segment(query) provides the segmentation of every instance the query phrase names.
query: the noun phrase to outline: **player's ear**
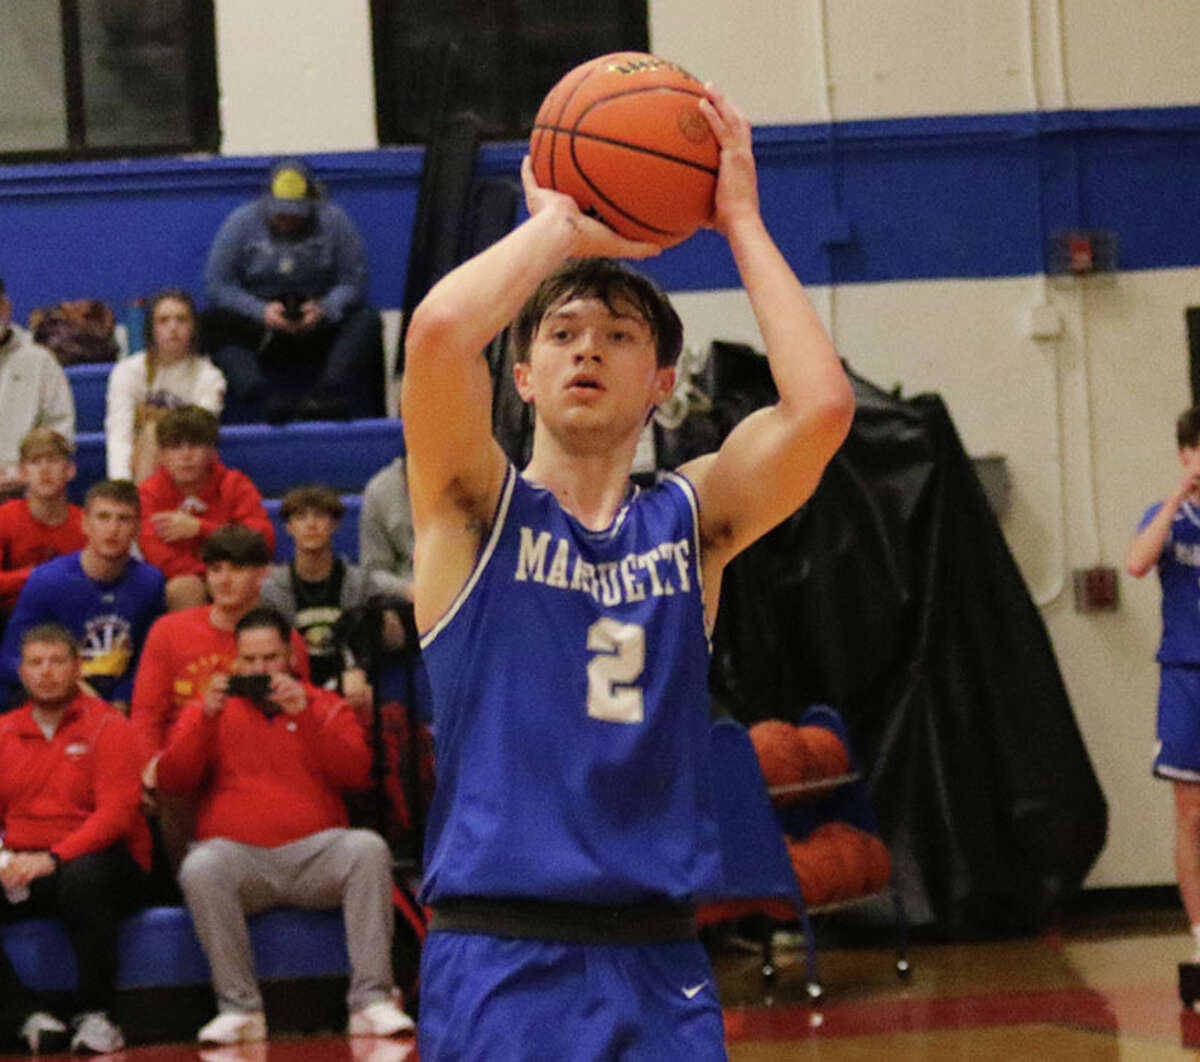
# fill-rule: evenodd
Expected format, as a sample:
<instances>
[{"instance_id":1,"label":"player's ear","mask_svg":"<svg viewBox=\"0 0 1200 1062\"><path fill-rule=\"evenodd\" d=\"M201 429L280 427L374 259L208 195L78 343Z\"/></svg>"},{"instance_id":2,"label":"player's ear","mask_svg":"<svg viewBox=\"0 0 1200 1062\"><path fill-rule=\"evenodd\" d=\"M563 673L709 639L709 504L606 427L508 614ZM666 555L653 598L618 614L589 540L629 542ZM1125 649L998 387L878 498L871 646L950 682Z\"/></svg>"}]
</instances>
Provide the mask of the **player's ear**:
<instances>
[{"instance_id":1,"label":"player's ear","mask_svg":"<svg viewBox=\"0 0 1200 1062\"><path fill-rule=\"evenodd\" d=\"M653 401L656 407L670 397L674 390L676 378L676 366L666 366L656 370L653 392Z\"/></svg>"},{"instance_id":2,"label":"player's ear","mask_svg":"<svg viewBox=\"0 0 1200 1062\"><path fill-rule=\"evenodd\" d=\"M515 387L519 395L524 402L532 404L533 400L533 389L530 379L530 366L528 361L515 361L512 368Z\"/></svg>"}]
</instances>

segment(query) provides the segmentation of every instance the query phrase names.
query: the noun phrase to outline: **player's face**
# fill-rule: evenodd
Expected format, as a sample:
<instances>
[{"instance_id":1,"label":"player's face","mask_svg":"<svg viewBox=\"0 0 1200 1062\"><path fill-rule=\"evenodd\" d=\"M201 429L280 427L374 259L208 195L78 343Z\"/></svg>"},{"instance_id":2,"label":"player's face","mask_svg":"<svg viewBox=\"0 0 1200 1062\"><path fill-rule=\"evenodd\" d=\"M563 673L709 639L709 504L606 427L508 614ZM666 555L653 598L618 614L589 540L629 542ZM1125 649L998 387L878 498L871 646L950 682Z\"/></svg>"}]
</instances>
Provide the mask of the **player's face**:
<instances>
[{"instance_id":1,"label":"player's face","mask_svg":"<svg viewBox=\"0 0 1200 1062\"><path fill-rule=\"evenodd\" d=\"M290 665L290 646L280 636L279 632L273 628L254 628L242 631L237 637L237 655L234 669L241 674L271 674L288 672Z\"/></svg>"},{"instance_id":2,"label":"player's face","mask_svg":"<svg viewBox=\"0 0 1200 1062\"><path fill-rule=\"evenodd\" d=\"M75 476L76 468L72 461L56 453L45 453L21 462L21 474L27 489L27 496L45 500L60 497L68 484Z\"/></svg>"},{"instance_id":3,"label":"player's face","mask_svg":"<svg viewBox=\"0 0 1200 1062\"><path fill-rule=\"evenodd\" d=\"M165 359L179 358L191 348L194 325L192 314L186 303L180 300L167 297L158 302L154 309L152 323L155 347L159 355Z\"/></svg>"},{"instance_id":4,"label":"player's face","mask_svg":"<svg viewBox=\"0 0 1200 1062\"><path fill-rule=\"evenodd\" d=\"M609 425L622 429L629 426L640 430L650 408L669 396L674 380L674 368L659 369L655 340L648 321L630 304L618 302L612 310L600 298L571 298L551 308L542 319L531 344L529 361L515 366L518 391L524 399L535 403L541 419L570 426Z\"/></svg>"},{"instance_id":5,"label":"player's face","mask_svg":"<svg viewBox=\"0 0 1200 1062\"><path fill-rule=\"evenodd\" d=\"M138 513L134 507L107 498L96 498L86 507L82 521L82 528L90 550L104 559L116 560L127 555L139 530Z\"/></svg>"},{"instance_id":6,"label":"player's face","mask_svg":"<svg viewBox=\"0 0 1200 1062\"><path fill-rule=\"evenodd\" d=\"M260 586L267 571L264 567L238 565L226 560L210 563L205 569L205 579L209 594L215 605L234 611L251 608L259 599Z\"/></svg>"},{"instance_id":7,"label":"player's face","mask_svg":"<svg viewBox=\"0 0 1200 1062\"><path fill-rule=\"evenodd\" d=\"M294 540L297 549L316 552L324 549L331 543L335 522L334 518L328 513L321 510L310 508L293 514L286 523L287 530Z\"/></svg>"},{"instance_id":8,"label":"player's face","mask_svg":"<svg viewBox=\"0 0 1200 1062\"><path fill-rule=\"evenodd\" d=\"M213 447L206 444L190 442L185 442L159 449L159 460L166 469L178 488L185 490L200 485L209 472L216 455Z\"/></svg>"},{"instance_id":9,"label":"player's face","mask_svg":"<svg viewBox=\"0 0 1200 1062\"><path fill-rule=\"evenodd\" d=\"M79 660L67 644L56 642L30 641L23 646L18 675L35 705L55 706L74 698L80 674Z\"/></svg>"}]
</instances>

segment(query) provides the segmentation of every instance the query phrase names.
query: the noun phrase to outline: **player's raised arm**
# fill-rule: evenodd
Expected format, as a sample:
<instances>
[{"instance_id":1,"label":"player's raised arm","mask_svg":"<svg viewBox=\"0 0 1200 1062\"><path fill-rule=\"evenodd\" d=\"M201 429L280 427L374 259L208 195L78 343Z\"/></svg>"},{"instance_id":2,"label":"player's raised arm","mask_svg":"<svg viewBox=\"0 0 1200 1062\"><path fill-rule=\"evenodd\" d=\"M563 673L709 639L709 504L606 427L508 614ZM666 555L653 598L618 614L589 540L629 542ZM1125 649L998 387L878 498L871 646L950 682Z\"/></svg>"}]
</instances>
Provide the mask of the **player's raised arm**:
<instances>
[{"instance_id":1,"label":"player's raised arm","mask_svg":"<svg viewBox=\"0 0 1200 1062\"><path fill-rule=\"evenodd\" d=\"M616 256L640 258L659 252L656 246L624 239L596 220L584 216L570 197L535 185L528 158L521 170L530 217L506 236L438 281L414 311L407 333L401 403L407 453L407 467L417 545L415 556L418 623L436 616L453 595L469 568L480 531L490 521L502 484L507 459L492 436L490 375L482 350L509 323L540 282L569 257ZM431 580L428 567L436 565L440 572ZM423 573L422 557L430 558Z\"/></svg>"},{"instance_id":2,"label":"player's raised arm","mask_svg":"<svg viewBox=\"0 0 1200 1062\"><path fill-rule=\"evenodd\" d=\"M701 104L722 148L713 226L727 238L762 335L779 399L775 405L754 412L735 427L717 452L689 463L682 469L697 486L706 565L719 567L794 511L812 494L825 467L847 434L854 410L853 391L827 333L806 297L800 283L771 238L761 218L749 123L734 106L710 87L710 99Z\"/></svg>"}]
</instances>

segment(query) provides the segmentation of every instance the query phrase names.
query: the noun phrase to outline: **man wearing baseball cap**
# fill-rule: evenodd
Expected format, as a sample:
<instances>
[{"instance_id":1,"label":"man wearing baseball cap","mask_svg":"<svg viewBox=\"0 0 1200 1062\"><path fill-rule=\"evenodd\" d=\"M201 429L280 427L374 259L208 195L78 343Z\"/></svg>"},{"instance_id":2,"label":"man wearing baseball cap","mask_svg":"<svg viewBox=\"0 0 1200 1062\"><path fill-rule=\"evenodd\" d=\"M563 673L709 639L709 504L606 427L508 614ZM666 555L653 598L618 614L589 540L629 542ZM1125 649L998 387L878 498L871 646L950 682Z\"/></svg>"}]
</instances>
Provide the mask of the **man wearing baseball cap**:
<instances>
[{"instance_id":1,"label":"man wearing baseball cap","mask_svg":"<svg viewBox=\"0 0 1200 1062\"><path fill-rule=\"evenodd\" d=\"M344 210L329 200L322 185L302 159L284 159L274 163L261 196L233 210L216 233L206 265L206 288L211 307L201 320L205 347L228 381L225 420L247 422L384 416L381 322L377 310L367 304L365 246L360 233Z\"/></svg>"}]
</instances>

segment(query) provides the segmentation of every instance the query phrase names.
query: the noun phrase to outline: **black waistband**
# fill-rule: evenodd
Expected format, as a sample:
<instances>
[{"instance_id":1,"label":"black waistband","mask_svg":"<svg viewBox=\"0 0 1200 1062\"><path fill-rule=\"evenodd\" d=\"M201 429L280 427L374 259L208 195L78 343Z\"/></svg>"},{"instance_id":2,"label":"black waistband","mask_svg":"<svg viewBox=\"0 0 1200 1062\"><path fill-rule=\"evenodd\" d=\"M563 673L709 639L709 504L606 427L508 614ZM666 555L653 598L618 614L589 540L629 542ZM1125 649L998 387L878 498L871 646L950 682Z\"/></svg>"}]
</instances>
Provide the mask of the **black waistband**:
<instances>
[{"instance_id":1,"label":"black waistband","mask_svg":"<svg viewBox=\"0 0 1200 1062\"><path fill-rule=\"evenodd\" d=\"M445 898L434 905L430 931L478 933L496 936L576 943L614 944L659 943L688 940L696 937L695 909L691 905L661 901L615 906L505 898L460 896Z\"/></svg>"}]
</instances>

